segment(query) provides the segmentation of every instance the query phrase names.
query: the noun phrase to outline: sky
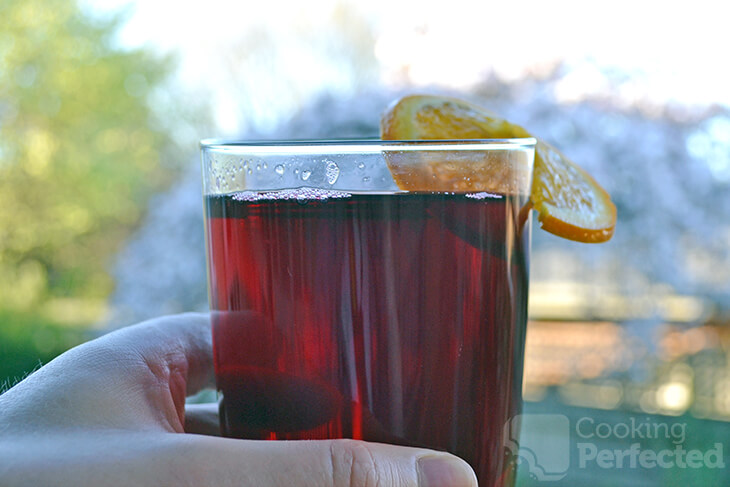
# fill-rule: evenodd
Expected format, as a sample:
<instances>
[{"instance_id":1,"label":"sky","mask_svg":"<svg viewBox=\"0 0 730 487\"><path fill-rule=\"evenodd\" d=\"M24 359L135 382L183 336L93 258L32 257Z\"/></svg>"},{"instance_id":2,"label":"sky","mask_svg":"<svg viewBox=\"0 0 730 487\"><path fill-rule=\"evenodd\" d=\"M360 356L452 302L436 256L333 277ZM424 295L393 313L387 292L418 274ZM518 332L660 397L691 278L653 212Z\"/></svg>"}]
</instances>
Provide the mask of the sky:
<instances>
[{"instance_id":1,"label":"sky","mask_svg":"<svg viewBox=\"0 0 730 487\"><path fill-rule=\"evenodd\" d=\"M277 0L245 1L208 0L204 3L167 0L85 0L88 7L99 13L126 6L133 13L118 40L125 46L148 46L180 56L179 78L182 84L210 98L218 128L224 133L235 132L248 122L271 127L279 116L319 90L348 92L363 84L361 67L370 62L367 80L386 84L434 85L465 90L491 73L508 80L543 72L562 62L571 69L556 87L556 96L568 102L611 90L629 105L638 99L687 105L730 104L729 75L723 59L726 42L725 16L717 11L717 1L697 0L690 3L626 0L606 2L525 0L520 2L450 0L447 9L443 1L424 0L416 2L389 0L352 1L344 0L310 0L303 2ZM370 36L369 53L356 50L348 68L332 44L353 42L352 21ZM244 91L253 101L246 107L253 119L240 120L241 107L230 102ZM610 84L602 73L610 69L628 76L620 86ZM344 31L333 29L333 21L344 10L351 22ZM230 67L238 61L240 69Z\"/></svg>"}]
</instances>

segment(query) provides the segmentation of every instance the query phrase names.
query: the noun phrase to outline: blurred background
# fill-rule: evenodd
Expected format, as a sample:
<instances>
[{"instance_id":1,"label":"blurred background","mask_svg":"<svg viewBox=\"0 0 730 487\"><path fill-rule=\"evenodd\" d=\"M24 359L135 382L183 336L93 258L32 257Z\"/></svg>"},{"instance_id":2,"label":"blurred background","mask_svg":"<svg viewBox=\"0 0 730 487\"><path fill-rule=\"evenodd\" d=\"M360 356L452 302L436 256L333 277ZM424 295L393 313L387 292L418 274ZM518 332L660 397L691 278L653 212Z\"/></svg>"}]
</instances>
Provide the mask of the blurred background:
<instances>
[{"instance_id":1,"label":"blurred background","mask_svg":"<svg viewBox=\"0 0 730 487\"><path fill-rule=\"evenodd\" d=\"M256 138L377 136L380 113L394 97L407 93L428 91L472 98L552 143L592 173L613 196L620 220L612 242L594 247L561 240L535 228L524 392L527 412L558 412L576 418L589 412L615 422L627 417L680 418L694 438L730 437L730 92L730 76L717 54L727 45L723 15L713 15L714 2L696 0L689 10L652 2L525 1L519 2L421 2L314 0L305 3L208 0L205 5L167 0L1 0L0 5L0 382L7 387L66 349L100 332L164 313L207 309L198 141L211 135ZM634 472L607 471L593 485L727 485L727 471L678 472L651 471L637 480ZM575 470L568 479L576 486L594 473ZM528 476L521 476L521 485L538 485Z\"/></svg>"}]
</instances>

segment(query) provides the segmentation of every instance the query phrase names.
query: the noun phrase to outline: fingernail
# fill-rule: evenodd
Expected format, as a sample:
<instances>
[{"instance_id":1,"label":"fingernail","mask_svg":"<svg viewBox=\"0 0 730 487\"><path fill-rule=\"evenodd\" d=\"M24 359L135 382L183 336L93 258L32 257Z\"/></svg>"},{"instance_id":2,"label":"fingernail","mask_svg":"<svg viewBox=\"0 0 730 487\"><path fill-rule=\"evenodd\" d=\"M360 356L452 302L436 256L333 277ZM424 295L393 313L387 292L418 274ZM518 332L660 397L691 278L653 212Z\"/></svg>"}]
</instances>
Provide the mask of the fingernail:
<instances>
[{"instance_id":1,"label":"fingernail","mask_svg":"<svg viewBox=\"0 0 730 487\"><path fill-rule=\"evenodd\" d=\"M418 473L418 487L477 487L477 480L475 474L469 465L460 458L449 455L428 455L418 459L417 463Z\"/></svg>"}]
</instances>

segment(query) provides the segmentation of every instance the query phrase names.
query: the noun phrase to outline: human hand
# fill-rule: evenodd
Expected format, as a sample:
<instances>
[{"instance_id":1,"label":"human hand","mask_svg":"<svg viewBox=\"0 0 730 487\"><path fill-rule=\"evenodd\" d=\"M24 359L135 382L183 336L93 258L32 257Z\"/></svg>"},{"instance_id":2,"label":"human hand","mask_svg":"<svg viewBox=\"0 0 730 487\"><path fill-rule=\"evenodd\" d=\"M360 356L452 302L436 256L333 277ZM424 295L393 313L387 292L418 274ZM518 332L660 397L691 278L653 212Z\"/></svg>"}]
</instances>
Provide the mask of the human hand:
<instances>
[{"instance_id":1,"label":"human hand","mask_svg":"<svg viewBox=\"0 0 730 487\"><path fill-rule=\"evenodd\" d=\"M155 319L111 333L66 352L0 396L0 476L3 486L29 485L82 486L288 486L392 486L447 487L476 486L476 477L466 462L445 452L350 440L294 441L262 441L227 439L199 433L215 433L218 421L213 408L185 407L185 397L213 383L212 357L209 316L204 314L186 314Z\"/></svg>"}]
</instances>

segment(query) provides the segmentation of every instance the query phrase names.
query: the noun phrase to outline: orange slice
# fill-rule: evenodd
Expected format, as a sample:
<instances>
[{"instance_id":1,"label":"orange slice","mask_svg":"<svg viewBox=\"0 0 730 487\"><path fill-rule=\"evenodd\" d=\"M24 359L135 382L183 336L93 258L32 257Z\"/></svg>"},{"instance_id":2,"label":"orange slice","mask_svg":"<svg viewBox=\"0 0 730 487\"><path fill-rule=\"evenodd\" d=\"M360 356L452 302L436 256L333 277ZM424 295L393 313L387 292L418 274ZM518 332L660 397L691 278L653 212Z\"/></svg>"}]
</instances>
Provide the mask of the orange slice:
<instances>
[{"instance_id":1,"label":"orange slice","mask_svg":"<svg viewBox=\"0 0 730 487\"><path fill-rule=\"evenodd\" d=\"M585 171L547 143L538 139L529 202L537 212L541 228L563 238L588 243L604 242L612 237L616 221L616 208L606 191ZM460 99L426 95L409 95L398 100L387 109L381 120L381 138L386 140L457 139L484 139L532 137L525 129L498 117L481 107ZM470 180L475 186L493 187L492 178L499 180L503 178L505 168L500 169L493 164L485 169L475 169L475 165L466 159L448 160L424 159L422 164L405 168L400 166L397 158L388 158L389 167L396 183L402 189L451 191L469 189L451 182Z\"/></svg>"}]
</instances>

